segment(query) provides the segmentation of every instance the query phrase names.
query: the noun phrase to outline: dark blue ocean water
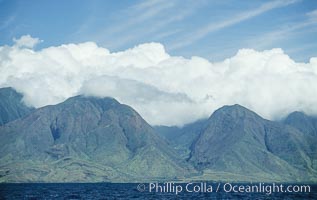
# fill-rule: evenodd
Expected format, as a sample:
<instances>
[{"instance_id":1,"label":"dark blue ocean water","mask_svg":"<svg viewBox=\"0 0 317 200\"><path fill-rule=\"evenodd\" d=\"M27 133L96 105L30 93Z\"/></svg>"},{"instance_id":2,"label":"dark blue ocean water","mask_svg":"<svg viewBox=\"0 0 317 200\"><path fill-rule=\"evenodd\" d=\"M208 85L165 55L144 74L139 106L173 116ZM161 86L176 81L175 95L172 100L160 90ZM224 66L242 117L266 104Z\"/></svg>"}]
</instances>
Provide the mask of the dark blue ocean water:
<instances>
[{"instance_id":1,"label":"dark blue ocean water","mask_svg":"<svg viewBox=\"0 0 317 200\"><path fill-rule=\"evenodd\" d=\"M274 193L270 194L260 193L239 193L219 191L220 192L189 192L183 191L176 195L175 192L161 192L149 191L149 184L142 185L141 190L139 185L137 184L104 183L96 183L92 184L80 183L71 183L63 184L59 183L53 184L40 183L34 184L29 183L27 184L0 184L0 199L51 199L106 199L317 199L317 185L310 185L312 191L304 193ZM181 187L185 187L184 183Z\"/></svg>"}]
</instances>

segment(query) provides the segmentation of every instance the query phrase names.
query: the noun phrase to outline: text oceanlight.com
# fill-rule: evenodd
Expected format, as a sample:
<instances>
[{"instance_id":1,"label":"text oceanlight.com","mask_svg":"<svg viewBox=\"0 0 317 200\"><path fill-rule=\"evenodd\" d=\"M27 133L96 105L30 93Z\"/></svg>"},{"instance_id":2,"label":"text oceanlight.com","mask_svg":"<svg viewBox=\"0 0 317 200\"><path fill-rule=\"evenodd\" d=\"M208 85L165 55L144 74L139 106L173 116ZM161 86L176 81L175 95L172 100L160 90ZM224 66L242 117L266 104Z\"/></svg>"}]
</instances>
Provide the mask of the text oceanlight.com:
<instances>
[{"instance_id":1,"label":"text oceanlight.com","mask_svg":"<svg viewBox=\"0 0 317 200\"><path fill-rule=\"evenodd\" d=\"M215 192L236 193L264 193L268 195L275 193L307 193L311 192L311 187L308 185L299 185L271 183L252 183L248 184L228 183L209 183L205 182L195 183L189 182L191 183L177 183L171 182L163 183L159 183L155 183L139 184L136 188L141 192L146 191L152 193L171 193L178 194L183 192L196 193L211 193Z\"/></svg>"}]
</instances>

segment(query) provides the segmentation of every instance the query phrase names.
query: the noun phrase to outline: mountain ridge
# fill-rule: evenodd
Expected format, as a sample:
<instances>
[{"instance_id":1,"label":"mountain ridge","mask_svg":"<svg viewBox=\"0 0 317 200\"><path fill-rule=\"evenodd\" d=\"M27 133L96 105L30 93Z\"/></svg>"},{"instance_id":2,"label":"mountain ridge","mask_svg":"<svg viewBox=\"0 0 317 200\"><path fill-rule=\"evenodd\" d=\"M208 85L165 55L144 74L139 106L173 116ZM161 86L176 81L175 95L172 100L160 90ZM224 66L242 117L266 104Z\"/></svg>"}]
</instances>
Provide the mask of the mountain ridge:
<instances>
[{"instance_id":1,"label":"mountain ridge","mask_svg":"<svg viewBox=\"0 0 317 200\"><path fill-rule=\"evenodd\" d=\"M169 127L152 127L131 107L120 103L111 97L102 98L79 95L68 99L59 104L46 106L36 109L22 117L0 126L0 182L140 182L157 180L162 181L178 180L180 181L191 180L240 181L317 182L316 141L314 137L316 129L315 118L298 113L292 113L282 122L277 122L266 120L254 112L240 105L225 106L217 110L207 119L203 119L180 128L174 127L169 131Z\"/></svg>"}]
</instances>

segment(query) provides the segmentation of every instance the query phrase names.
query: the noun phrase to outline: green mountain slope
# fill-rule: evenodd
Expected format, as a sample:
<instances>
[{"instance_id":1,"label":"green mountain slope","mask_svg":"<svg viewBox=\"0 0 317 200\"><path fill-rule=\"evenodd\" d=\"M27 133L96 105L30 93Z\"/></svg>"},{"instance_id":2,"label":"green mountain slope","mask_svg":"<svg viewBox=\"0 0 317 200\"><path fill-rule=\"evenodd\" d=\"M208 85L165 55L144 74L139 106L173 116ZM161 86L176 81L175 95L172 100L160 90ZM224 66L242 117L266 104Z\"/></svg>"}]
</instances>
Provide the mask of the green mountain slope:
<instances>
[{"instance_id":1,"label":"green mountain slope","mask_svg":"<svg viewBox=\"0 0 317 200\"><path fill-rule=\"evenodd\" d=\"M293 112L284 120L284 124L286 124L295 128L303 133L304 133L303 137L307 142L309 145L309 149L308 156L311 158L312 162L312 166L316 171L317 169L317 118L312 116L309 116L304 113L300 112Z\"/></svg>"}]
</instances>

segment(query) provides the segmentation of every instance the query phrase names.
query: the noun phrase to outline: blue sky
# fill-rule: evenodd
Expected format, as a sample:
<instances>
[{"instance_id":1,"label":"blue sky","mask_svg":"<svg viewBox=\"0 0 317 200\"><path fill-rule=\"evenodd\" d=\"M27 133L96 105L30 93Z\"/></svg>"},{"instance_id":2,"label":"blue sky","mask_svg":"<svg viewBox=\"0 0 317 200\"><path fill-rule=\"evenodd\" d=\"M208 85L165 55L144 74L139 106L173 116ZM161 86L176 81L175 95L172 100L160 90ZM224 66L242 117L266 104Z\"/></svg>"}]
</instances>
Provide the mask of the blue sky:
<instances>
[{"instance_id":1,"label":"blue sky","mask_svg":"<svg viewBox=\"0 0 317 200\"><path fill-rule=\"evenodd\" d=\"M37 37L44 41L36 47L41 48L69 43L76 43L88 41L94 41L99 45L114 51L123 50L142 43L153 42L159 42L163 44L169 54L186 57L201 56L212 61L219 61L232 56L241 48L252 48L258 50L281 48L294 60L307 62L309 58L317 56L317 0L299 0L265 1L255 0L237 1L229 0L225 1L205 0L172 0L134 1L130 0L112 1L93 0L89 1L70 0L66 1L36 0L25 1L7 0L0 0L0 46L6 44L11 45L13 37L18 38L23 35L29 34L33 37Z\"/></svg>"}]
</instances>

